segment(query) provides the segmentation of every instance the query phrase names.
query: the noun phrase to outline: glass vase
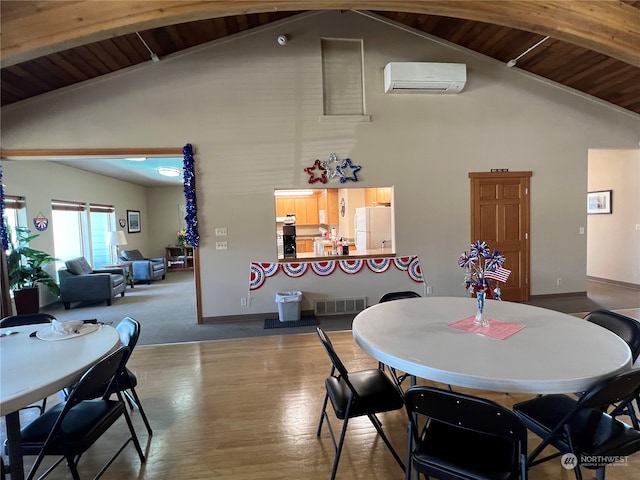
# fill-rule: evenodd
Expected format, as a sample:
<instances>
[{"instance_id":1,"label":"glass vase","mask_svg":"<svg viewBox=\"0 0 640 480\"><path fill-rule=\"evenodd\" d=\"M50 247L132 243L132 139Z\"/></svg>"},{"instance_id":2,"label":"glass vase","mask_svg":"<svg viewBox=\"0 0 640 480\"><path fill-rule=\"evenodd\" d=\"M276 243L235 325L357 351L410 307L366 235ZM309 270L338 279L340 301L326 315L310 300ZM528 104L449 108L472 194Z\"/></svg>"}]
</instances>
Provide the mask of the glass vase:
<instances>
[{"instance_id":1,"label":"glass vase","mask_svg":"<svg viewBox=\"0 0 640 480\"><path fill-rule=\"evenodd\" d=\"M489 323L488 319L484 315L484 308L485 304L486 292L484 291L480 291L476 293L477 305L477 310L475 318L473 324L477 326L484 327L488 327Z\"/></svg>"}]
</instances>

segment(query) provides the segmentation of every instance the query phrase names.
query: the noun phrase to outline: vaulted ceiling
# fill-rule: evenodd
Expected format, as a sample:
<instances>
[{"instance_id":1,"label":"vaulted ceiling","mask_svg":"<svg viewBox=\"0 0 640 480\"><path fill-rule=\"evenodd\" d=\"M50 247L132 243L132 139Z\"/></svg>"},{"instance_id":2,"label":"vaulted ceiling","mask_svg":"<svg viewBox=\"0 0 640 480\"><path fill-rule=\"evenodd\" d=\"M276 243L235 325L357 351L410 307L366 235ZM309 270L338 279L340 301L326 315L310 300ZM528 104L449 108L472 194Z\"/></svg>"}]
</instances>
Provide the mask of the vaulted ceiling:
<instances>
[{"instance_id":1,"label":"vaulted ceiling","mask_svg":"<svg viewBox=\"0 0 640 480\"><path fill-rule=\"evenodd\" d=\"M151 52L160 59L185 49L264 25L309 10L354 9L370 11L397 23L462 46L493 58L518 68L569 87L632 112L640 114L640 1L584 1L580 0L538 1L471 1L465 0L431 1L333 1L327 0L270 2L251 0L225 1L198 0L188 1L20 1L4 0L0 3L1 25L1 105L5 106L152 60Z\"/></svg>"}]
</instances>

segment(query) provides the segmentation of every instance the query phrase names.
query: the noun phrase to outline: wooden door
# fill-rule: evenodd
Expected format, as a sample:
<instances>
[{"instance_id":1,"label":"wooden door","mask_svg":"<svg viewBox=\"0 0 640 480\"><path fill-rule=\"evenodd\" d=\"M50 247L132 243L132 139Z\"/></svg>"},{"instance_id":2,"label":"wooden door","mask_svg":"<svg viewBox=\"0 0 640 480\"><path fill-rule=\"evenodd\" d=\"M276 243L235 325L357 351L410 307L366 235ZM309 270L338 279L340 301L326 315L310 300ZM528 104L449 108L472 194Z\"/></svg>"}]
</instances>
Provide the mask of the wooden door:
<instances>
[{"instance_id":1,"label":"wooden door","mask_svg":"<svg viewBox=\"0 0 640 480\"><path fill-rule=\"evenodd\" d=\"M504 268L512 271L506 284L501 284L502 299L510 301L528 301L530 294L529 276L530 252L529 230L530 226L530 207L529 192L531 172L469 172L471 191L471 236L470 243L480 240L485 241L490 247L503 253L506 258Z\"/></svg>"}]
</instances>

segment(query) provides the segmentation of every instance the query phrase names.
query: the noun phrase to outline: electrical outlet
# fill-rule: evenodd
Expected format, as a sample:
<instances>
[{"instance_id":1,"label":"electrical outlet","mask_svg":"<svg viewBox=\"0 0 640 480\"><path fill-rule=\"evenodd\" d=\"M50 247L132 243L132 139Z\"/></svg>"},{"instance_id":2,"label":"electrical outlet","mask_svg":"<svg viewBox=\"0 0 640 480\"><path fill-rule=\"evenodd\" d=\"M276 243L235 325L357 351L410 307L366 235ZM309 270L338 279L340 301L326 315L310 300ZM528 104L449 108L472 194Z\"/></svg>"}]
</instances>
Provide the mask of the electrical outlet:
<instances>
[{"instance_id":1,"label":"electrical outlet","mask_svg":"<svg viewBox=\"0 0 640 480\"><path fill-rule=\"evenodd\" d=\"M228 249L228 245L226 241L217 241L215 244L216 251L217 250L226 250Z\"/></svg>"},{"instance_id":2,"label":"electrical outlet","mask_svg":"<svg viewBox=\"0 0 640 480\"><path fill-rule=\"evenodd\" d=\"M225 227L216 227L215 230L215 236L227 236L227 228Z\"/></svg>"},{"instance_id":3,"label":"electrical outlet","mask_svg":"<svg viewBox=\"0 0 640 480\"><path fill-rule=\"evenodd\" d=\"M557 286L561 286L562 282L562 278L557 278L556 281Z\"/></svg>"},{"instance_id":4,"label":"electrical outlet","mask_svg":"<svg viewBox=\"0 0 640 480\"><path fill-rule=\"evenodd\" d=\"M433 293L432 286L427 286L426 289L426 293L427 295L431 295Z\"/></svg>"},{"instance_id":5,"label":"electrical outlet","mask_svg":"<svg viewBox=\"0 0 640 480\"><path fill-rule=\"evenodd\" d=\"M240 301L240 305L243 306L247 306L247 301L246 297L241 297Z\"/></svg>"}]
</instances>

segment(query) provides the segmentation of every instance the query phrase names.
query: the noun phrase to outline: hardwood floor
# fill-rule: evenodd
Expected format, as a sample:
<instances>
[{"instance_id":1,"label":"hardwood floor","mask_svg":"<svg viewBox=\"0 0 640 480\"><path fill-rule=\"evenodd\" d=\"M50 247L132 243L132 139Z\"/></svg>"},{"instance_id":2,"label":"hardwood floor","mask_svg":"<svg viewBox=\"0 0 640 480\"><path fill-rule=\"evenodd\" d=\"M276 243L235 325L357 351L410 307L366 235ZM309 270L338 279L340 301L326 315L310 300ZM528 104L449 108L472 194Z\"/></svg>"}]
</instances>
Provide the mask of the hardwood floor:
<instances>
[{"instance_id":1,"label":"hardwood floor","mask_svg":"<svg viewBox=\"0 0 640 480\"><path fill-rule=\"evenodd\" d=\"M155 433L149 440L138 412L133 413L134 424L147 454L147 462L141 466L133 447L129 445L102 478L106 480L139 479L295 479L326 480L330 477L333 449L326 428L319 440L315 435L324 393L324 380L330 369L329 361L315 333L147 346L137 346L129 363L139 380L138 392ZM338 479L403 479L403 474L367 419L351 420L337 476ZM122 420L79 461L82 478L91 478L111 454L126 426ZM377 363L355 344L350 331L328 333L337 351L349 370L377 367ZM404 459L406 444L406 413L401 410L379 416L400 456ZM530 469L530 480L567 480L575 478L573 472L564 469L557 459ZM627 480L636 476L640 466L640 454L629 457L627 464L607 467L608 480ZM509 406L527 396L474 391L474 394L487 397ZM49 478L54 480L71 478L63 464ZM584 470L585 479L596 478L592 470ZM335 429L341 427L332 412L330 416ZM529 449L539 442L532 434Z\"/></svg>"}]
</instances>

